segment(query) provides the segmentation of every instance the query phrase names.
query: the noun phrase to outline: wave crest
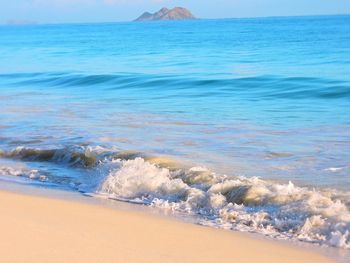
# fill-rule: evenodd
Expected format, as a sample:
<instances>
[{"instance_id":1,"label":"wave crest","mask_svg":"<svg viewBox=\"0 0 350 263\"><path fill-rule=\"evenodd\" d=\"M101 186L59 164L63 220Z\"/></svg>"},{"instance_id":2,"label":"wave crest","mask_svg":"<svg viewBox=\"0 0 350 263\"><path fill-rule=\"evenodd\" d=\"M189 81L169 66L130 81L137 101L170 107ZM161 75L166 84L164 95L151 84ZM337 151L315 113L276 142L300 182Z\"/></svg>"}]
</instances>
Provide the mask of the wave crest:
<instances>
[{"instance_id":1,"label":"wave crest","mask_svg":"<svg viewBox=\"0 0 350 263\"><path fill-rule=\"evenodd\" d=\"M54 162L65 163L75 166L92 167L97 165L99 160L99 156L104 149L101 147L78 147L80 146L62 148L52 149L45 149L27 148L21 146L9 151L0 151L0 157L22 160L27 161L50 161Z\"/></svg>"}]
</instances>

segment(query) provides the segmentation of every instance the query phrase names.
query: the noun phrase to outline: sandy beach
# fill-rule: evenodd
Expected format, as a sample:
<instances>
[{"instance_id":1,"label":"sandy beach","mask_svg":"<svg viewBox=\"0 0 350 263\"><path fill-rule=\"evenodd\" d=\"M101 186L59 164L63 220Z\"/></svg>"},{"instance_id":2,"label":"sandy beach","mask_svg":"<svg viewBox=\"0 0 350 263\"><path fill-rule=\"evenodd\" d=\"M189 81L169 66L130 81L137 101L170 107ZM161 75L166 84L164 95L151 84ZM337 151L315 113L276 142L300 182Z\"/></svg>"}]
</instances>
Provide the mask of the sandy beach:
<instances>
[{"instance_id":1,"label":"sandy beach","mask_svg":"<svg viewBox=\"0 0 350 263\"><path fill-rule=\"evenodd\" d=\"M286 262L315 262L319 263L332 261L324 256L278 242L252 238L244 234L194 225L142 212L121 210L75 201L55 199L55 198L15 193L10 191L0 190L0 224L1 262L86 262L192 262Z\"/></svg>"}]
</instances>

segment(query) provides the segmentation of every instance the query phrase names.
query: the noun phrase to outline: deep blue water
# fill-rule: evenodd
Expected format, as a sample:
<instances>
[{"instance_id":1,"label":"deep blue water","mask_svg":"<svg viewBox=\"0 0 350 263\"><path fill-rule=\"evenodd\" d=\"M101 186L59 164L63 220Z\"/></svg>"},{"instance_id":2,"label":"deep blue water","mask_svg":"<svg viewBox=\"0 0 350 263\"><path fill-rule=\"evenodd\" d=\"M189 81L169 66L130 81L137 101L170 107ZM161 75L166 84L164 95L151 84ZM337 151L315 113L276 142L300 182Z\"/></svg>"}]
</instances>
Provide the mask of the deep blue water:
<instances>
[{"instance_id":1,"label":"deep blue water","mask_svg":"<svg viewBox=\"0 0 350 263\"><path fill-rule=\"evenodd\" d=\"M11 141L35 141L26 147L49 147L87 143L168 156L192 161L229 174L257 175L278 180L291 180L306 184L350 188L350 152L350 16L207 20L175 22L10 26L0 26L0 50L1 148L8 149L22 145L10 144Z\"/></svg>"}]
</instances>

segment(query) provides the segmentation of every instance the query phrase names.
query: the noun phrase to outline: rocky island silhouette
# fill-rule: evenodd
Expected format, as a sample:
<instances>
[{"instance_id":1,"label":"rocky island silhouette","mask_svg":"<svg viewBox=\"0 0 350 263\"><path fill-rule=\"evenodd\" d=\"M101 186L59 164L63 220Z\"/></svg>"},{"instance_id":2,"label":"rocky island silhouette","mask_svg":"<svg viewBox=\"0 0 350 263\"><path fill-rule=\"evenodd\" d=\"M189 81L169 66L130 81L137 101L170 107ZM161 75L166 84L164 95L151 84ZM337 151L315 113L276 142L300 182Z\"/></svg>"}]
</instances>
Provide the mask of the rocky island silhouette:
<instances>
[{"instance_id":1,"label":"rocky island silhouette","mask_svg":"<svg viewBox=\"0 0 350 263\"><path fill-rule=\"evenodd\" d=\"M169 9L164 7L157 12L153 13L154 14L147 12L144 13L134 21L150 21L171 20L185 20L196 19L192 13L187 9L182 7L176 7L172 9Z\"/></svg>"}]
</instances>

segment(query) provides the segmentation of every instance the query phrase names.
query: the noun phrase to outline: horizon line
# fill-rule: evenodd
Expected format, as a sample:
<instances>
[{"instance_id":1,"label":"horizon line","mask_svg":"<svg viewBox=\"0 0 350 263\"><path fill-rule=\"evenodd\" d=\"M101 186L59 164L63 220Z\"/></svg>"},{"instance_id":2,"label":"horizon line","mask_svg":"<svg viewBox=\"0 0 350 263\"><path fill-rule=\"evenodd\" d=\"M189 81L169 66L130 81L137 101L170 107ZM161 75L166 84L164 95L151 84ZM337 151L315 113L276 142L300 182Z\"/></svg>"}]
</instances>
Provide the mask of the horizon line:
<instances>
[{"instance_id":1,"label":"horizon line","mask_svg":"<svg viewBox=\"0 0 350 263\"><path fill-rule=\"evenodd\" d=\"M0 26L29 26L52 25L60 25L83 24L103 24L126 23L143 23L166 22L190 21L203 20L218 20L241 19L260 19L276 18L299 17L313 17L336 16L350 16L350 13L341 13L337 14L318 14L296 15L280 15L262 16L258 16L236 17L213 18L198 18L186 20L169 20L151 21L147 21L143 22L141 21L135 22L134 20L112 21L105 21L95 22L91 21L87 22L54 22L40 23L42 22L28 20L27 24L26 23L22 24L11 24L11 21L16 21L16 19L10 20L4 23L0 23ZM22 21L20 18L18 21ZM23 19L23 21L27 21L27 20Z\"/></svg>"}]
</instances>

